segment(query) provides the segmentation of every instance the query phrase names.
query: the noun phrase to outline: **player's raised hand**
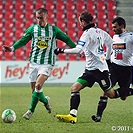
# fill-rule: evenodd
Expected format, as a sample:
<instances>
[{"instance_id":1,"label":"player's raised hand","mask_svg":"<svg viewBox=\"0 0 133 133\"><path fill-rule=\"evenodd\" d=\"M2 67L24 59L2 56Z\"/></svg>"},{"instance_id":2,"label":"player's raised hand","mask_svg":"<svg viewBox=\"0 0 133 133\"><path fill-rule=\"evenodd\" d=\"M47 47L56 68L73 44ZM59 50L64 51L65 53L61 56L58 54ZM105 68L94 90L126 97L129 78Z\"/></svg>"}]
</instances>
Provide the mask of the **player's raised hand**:
<instances>
[{"instance_id":1,"label":"player's raised hand","mask_svg":"<svg viewBox=\"0 0 133 133\"><path fill-rule=\"evenodd\" d=\"M57 56L59 53L64 53L64 49L58 48L57 47L54 51L54 52Z\"/></svg>"},{"instance_id":2,"label":"player's raised hand","mask_svg":"<svg viewBox=\"0 0 133 133\"><path fill-rule=\"evenodd\" d=\"M3 51L6 52L12 52L12 50L9 46L3 45L2 48Z\"/></svg>"}]
</instances>

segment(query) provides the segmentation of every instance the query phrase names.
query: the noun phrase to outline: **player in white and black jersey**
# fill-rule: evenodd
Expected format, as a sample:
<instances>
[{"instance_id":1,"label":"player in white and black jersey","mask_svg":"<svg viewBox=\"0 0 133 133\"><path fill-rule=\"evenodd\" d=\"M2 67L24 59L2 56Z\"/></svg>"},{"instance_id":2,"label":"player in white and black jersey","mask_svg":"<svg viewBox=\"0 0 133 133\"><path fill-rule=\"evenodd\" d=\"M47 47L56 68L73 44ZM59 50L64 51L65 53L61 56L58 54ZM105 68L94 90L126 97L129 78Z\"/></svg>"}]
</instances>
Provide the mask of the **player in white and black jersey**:
<instances>
[{"instance_id":1,"label":"player in white and black jersey","mask_svg":"<svg viewBox=\"0 0 133 133\"><path fill-rule=\"evenodd\" d=\"M86 67L84 72L81 77L78 78L76 82L72 85L71 90L70 109L70 113L67 115L62 115L58 114L56 115L57 119L62 120L60 121L75 123L77 122L77 115L78 109L80 102L80 90L84 89L86 86L91 87L93 86L96 81L108 97L113 98L114 98L118 97L117 92L117 90L112 89L111 83L110 80L108 66L106 60L108 60L109 61L111 57L113 40L112 39L108 33L104 31L99 28L97 28L93 22L93 18L91 14L87 11L83 11L79 17L79 21L80 25L84 31L80 38L76 47L77 48L69 49L61 49L59 48L55 49L55 54L64 53L74 54L80 53L83 51L85 55L86 59ZM104 48L104 44L106 44L106 50L107 48L106 55L105 57Z\"/></svg>"},{"instance_id":2,"label":"player in white and black jersey","mask_svg":"<svg viewBox=\"0 0 133 133\"><path fill-rule=\"evenodd\" d=\"M133 37L133 32L129 32L125 30L126 26L126 24L125 20L121 17L116 17L112 22L112 28L115 33L115 34L113 37L113 53L111 57L111 62L109 62L109 66L111 75L112 88L118 83L119 88L116 90L116 94L118 94L114 97L118 98L119 97L123 100L125 100L127 96L132 95L133 95L133 90L130 86L132 75L132 63ZM97 114L92 116L92 119L96 122L100 122L102 117L103 112L105 109L107 105L107 101L108 99L105 94L104 96L101 96L99 101L97 110Z\"/></svg>"}]
</instances>

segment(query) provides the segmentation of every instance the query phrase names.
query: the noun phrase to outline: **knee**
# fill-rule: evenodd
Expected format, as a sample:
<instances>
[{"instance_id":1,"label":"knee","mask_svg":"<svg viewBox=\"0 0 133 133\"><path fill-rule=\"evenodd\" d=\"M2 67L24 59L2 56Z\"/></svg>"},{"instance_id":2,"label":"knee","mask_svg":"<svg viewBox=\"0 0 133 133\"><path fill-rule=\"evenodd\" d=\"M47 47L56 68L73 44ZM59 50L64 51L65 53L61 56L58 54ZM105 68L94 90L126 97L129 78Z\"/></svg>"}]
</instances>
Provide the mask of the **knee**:
<instances>
[{"instance_id":1,"label":"knee","mask_svg":"<svg viewBox=\"0 0 133 133\"><path fill-rule=\"evenodd\" d=\"M108 97L111 99L115 98L113 97L115 96L111 94L107 94L107 98Z\"/></svg>"},{"instance_id":2,"label":"knee","mask_svg":"<svg viewBox=\"0 0 133 133\"><path fill-rule=\"evenodd\" d=\"M114 99L114 96L111 95L107 96L111 99Z\"/></svg>"},{"instance_id":3,"label":"knee","mask_svg":"<svg viewBox=\"0 0 133 133\"><path fill-rule=\"evenodd\" d=\"M71 92L78 92L84 87L79 83L78 82L74 83L71 87Z\"/></svg>"},{"instance_id":4,"label":"knee","mask_svg":"<svg viewBox=\"0 0 133 133\"><path fill-rule=\"evenodd\" d=\"M72 85L71 88L71 92L77 92L77 89L75 85Z\"/></svg>"},{"instance_id":5,"label":"knee","mask_svg":"<svg viewBox=\"0 0 133 133\"><path fill-rule=\"evenodd\" d=\"M111 99L114 99L115 95L115 94L114 90L110 90L108 91L103 95L105 95Z\"/></svg>"},{"instance_id":6,"label":"knee","mask_svg":"<svg viewBox=\"0 0 133 133\"><path fill-rule=\"evenodd\" d=\"M39 90L41 89L41 85L40 84L36 84L35 87L38 91Z\"/></svg>"}]
</instances>

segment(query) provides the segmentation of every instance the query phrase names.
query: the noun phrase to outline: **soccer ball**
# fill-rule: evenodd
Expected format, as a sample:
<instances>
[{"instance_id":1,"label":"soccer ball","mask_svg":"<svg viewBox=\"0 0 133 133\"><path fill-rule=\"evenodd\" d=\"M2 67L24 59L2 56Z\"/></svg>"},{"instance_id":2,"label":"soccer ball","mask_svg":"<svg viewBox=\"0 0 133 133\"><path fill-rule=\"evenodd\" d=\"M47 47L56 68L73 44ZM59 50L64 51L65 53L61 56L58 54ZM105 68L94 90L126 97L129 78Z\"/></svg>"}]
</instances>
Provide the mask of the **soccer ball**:
<instances>
[{"instance_id":1,"label":"soccer ball","mask_svg":"<svg viewBox=\"0 0 133 133\"><path fill-rule=\"evenodd\" d=\"M16 113L11 109L7 109L3 111L2 116L2 120L6 123L13 123L16 119Z\"/></svg>"}]
</instances>

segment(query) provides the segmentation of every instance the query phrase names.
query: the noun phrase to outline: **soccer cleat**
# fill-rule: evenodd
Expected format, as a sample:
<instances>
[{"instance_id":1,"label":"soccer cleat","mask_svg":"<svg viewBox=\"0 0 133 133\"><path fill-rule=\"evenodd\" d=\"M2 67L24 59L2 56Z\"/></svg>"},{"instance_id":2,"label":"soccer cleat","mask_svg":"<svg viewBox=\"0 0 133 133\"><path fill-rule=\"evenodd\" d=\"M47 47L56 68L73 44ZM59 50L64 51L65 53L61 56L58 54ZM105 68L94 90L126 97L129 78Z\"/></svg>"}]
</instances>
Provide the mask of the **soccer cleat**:
<instances>
[{"instance_id":1,"label":"soccer cleat","mask_svg":"<svg viewBox=\"0 0 133 133\"><path fill-rule=\"evenodd\" d=\"M100 122L102 117L101 116L97 116L93 115L92 118L92 120L96 122Z\"/></svg>"},{"instance_id":2,"label":"soccer cleat","mask_svg":"<svg viewBox=\"0 0 133 133\"><path fill-rule=\"evenodd\" d=\"M28 120L32 117L33 112L32 114L31 110L29 110L23 115L23 119L24 117L27 121Z\"/></svg>"},{"instance_id":3,"label":"soccer cleat","mask_svg":"<svg viewBox=\"0 0 133 133\"><path fill-rule=\"evenodd\" d=\"M53 112L52 111L52 108L50 104L50 97L46 96L44 97L48 100L48 104L46 105L45 103L44 105L46 109L48 112L49 113Z\"/></svg>"},{"instance_id":4,"label":"soccer cleat","mask_svg":"<svg viewBox=\"0 0 133 133\"><path fill-rule=\"evenodd\" d=\"M69 123L75 124L77 121L77 117L73 117L73 116L69 114L67 115L56 115L56 118L60 120L60 121L67 122L71 122Z\"/></svg>"}]
</instances>

